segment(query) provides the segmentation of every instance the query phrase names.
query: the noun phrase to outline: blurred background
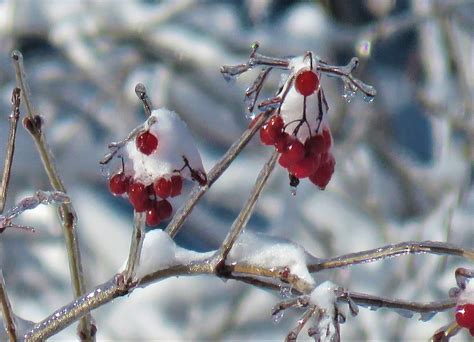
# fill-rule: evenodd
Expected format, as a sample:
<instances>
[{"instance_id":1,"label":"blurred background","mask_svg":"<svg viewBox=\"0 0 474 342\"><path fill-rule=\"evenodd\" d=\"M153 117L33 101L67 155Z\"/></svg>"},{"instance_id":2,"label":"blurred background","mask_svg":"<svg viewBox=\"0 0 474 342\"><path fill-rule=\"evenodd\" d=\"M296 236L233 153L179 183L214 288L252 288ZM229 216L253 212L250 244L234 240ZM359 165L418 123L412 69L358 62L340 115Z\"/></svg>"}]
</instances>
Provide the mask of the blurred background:
<instances>
[{"instance_id":1,"label":"blurred background","mask_svg":"<svg viewBox=\"0 0 474 342\"><path fill-rule=\"evenodd\" d=\"M300 55L309 49L331 64L345 65L354 55L361 60L355 75L379 91L371 104L356 95L349 104L343 97L343 84L336 78L323 78L322 83L330 106L329 119L335 142L336 172L326 191L320 191L308 181L301 182L295 197L291 195L286 173L278 167L272 176L246 229L292 239L315 256L328 257L410 240L448 241L467 248L474 247L474 189L473 185L474 127L474 1L425 0L290 1L274 0L220 1L173 0L168 2L140 1L64 1L0 0L0 151L5 151L11 93L16 81L9 53L16 48L23 53L34 106L44 118L46 137L79 216L78 228L88 288L109 279L121 266L127 257L132 226L132 210L125 200L110 195L98 163L111 141L119 140L144 119L143 109L134 92L135 83L145 83L154 107L164 106L179 113L189 126L198 143L207 171L248 126L243 94L258 72L254 70L227 84L219 72L220 66L242 63L248 59L251 42L260 41L262 53L274 57ZM142 340L149 339L200 340L283 340L302 312L291 309L279 323L274 325L270 312L280 295L232 281L226 282L209 277L169 279L133 293L93 312L100 340ZM37 322L72 299L66 253L61 228L54 208L43 206L24 214L18 222L36 227L36 234L8 231L0 236L0 261L16 315ZM415 256L316 274L317 281L329 279L350 290L425 302L445 298L450 287L455 286L454 269L473 265L452 257ZM255 138L200 202L177 237L179 245L202 252L218 247L246 199L260 169L272 152ZM438 314L429 322L420 322L418 316L408 319L390 311L361 309L360 315L341 326L342 340L427 340L437 328L453 320L453 311ZM38 189L51 189L31 139L20 126L6 208ZM281 78L276 72L263 89L263 97L273 95ZM75 325L52 339L75 339ZM454 340L470 340L465 331Z\"/></svg>"}]
</instances>

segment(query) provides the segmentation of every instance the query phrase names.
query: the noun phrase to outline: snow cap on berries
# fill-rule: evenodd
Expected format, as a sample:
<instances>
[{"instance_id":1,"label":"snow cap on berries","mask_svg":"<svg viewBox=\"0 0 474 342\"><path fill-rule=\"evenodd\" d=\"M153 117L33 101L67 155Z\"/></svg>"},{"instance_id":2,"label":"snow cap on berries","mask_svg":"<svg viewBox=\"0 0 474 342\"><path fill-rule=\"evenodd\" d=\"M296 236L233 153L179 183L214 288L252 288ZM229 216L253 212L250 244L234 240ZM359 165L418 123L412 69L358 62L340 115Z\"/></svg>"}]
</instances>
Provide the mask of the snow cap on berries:
<instances>
[{"instance_id":1,"label":"snow cap on berries","mask_svg":"<svg viewBox=\"0 0 474 342\"><path fill-rule=\"evenodd\" d=\"M156 148L149 154L144 153L137 148L137 143L135 139L130 141L125 145L123 155L125 164L124 167L124 173L132 177L135 181L139 181L146 186L154 182L158 177L169 176L178 172L184 178L190 180L194 180L191 174L191 169L203 175L205 174L201 158L195 142L185 122L174 112L164 108L153 110L145 126L145 130L154 136L158 141Z\"/></svg>"}]
</instances>

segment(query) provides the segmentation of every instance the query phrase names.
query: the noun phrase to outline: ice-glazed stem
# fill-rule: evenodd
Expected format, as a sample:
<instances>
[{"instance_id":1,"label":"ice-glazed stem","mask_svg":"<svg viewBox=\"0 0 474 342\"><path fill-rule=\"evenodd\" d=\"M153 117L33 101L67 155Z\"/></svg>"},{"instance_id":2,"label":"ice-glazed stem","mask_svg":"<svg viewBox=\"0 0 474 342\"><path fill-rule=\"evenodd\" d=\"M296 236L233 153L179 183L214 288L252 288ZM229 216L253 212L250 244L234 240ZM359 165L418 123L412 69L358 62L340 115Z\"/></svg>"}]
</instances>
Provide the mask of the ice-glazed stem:
<instances>
[{"instance_id":1,"label":"ice-glazed stem","mask_svg":"<svg viewBox=\"0 0 474 342\"><path fill-rule=\"evenodd\" d=\"M135 211L134 214L134 228L131 240L131 242L127 264L125 271L125 281L129 282L133 282L135 275L135 273L140 261L140 257L144 239L145 237L145 230L144 232L145 224L145 217L144 213L139 213Z\"/></svg>"},{"instance_id":2,"label":"ice-glazed stem","mask_svg":"<svg viewBox=\"0 0 474 342\"><path fill-rule=\"evenodd\" d=\"M6 331L9 337L10 342L14 342L17 341L17 335L16 337L17 332L15 323L14 318L14 314L7 294L5 282L2 270L0 268L0 303L2 308L4 324L5 331Z\"/></svg>"},{"instance_id":3,"label":"ice-glazed stem","mask_svg":"<svg viewBox=\"0 0 474 342\"><path fill-rule=\"evenodd\" d=\"M349 63L345 66L335 66L329 65L322 61L319 61L318 68L321 72L325 73L329 76L335 76L340 78L349 85L350 89L354 90L358 90L362 92L368 99L375 97L376 93L375 88L371 86L366 84L352 75L352 73L357 67L359 62L357 57L353 57Z\"/></svg>"},{"instance_id":4,"label":"ice-glazed stem","mask_svg":"<svg viewBox=\"0 0 474 342\"><path fill-rule=\"evenodd\" d=\"M448 255L460 256L474 261L474 250L464 249L448 243L442 242L435 242L431 241L417 242L410 241L397 244L384 246L375 249L348 254L333 258L324 259L308 266L309 272L317 272L326 269L330 269L343 267L351 265L367 263L386 259L392 257L396 257L411 254L425 254Z\"/></svg>"},{"instance_id":5,"label":"ice-glazed stem","mask_svg":"<svg viewBox=\"0 0 474 342\"><path fill-rule=\"evenodd\" d=\"M11 55L15 70L16 76L17 84L21 91L27 110L27 118L24 119L25 127L32 137L34 141L51 185L54 190L66 193L66 190L64 186L54 163L52 155L47 143L41 127L41 120L33 108L31 101L30 93L23 64L23 56L18 50L14 50ZM59 209L59 214L61 221L65 238L74 297L79 297L85 293L85 286L80 252L78 238L76 230L76 218L74 209L71 204L62 204ZM80 321L78 335L83 340L95 340L94 333L95 329L90 315L87 315Z\"/></svg>"},{"instance_id":6,"label":"ice-glazed stem","mask_svg":"<svg viewBox=\"0 0 474 342\"><path fill-rule=\"evenodd\" d=\"M0 188L0 213L2 213L4 209L6 201L7 191L8 186L10 178L12 164L15 147L15 141L16 137L17 125L19 119L20 113L19 109L20 105L20 88L14 88L12 94L11 100L12 104L12 108L11 113L9 117L10 125L8 138L7 143L7 148L3 171L1 183Z\"/></svg>"},{"instance_id":7,"label":"ice-glazed stem","mask_svg":"<svg viewBox=\"0 0 474 342\"><path fill-rule=\"evenodd\" d=\"M152 110L152 105L147 93L146 87L142 83L138 83L135 87L135 92L137 96L142 102L145 112L146 116L150 118Z\"/></svg>"},{"instance_id":8,"label":"ice-glazed stem","mask_svg":"<svg viewBox=\"0 0 474 342\"><path fill-rule=\"evenodd\" d=\"M232 145L225 154L207 174L207 184L202 186L196 186L191 193L183 206L180 208L166 228L166 232L173 238L178 232L198 201L222 174L245 147L253 136L260 128L269 116L273 114L274 110L268 110L259 117L258 118L253 126L245 131L239 139L235 142Z\"/></svg>"},{"instance_id":9,"label":"ice-glazed stem","mask_svg":"<svg viewBox=\"0 0 474 342\"><path fill-rule=\"evenodd\" d=\"M235 220L223 243L219 251L219 257L221 261L225 263L225 260L238 237L245 227L253 211L257 201L270 175L274 168L279 155L277 151L275 151L264 165L258 176L256 182L246 203Z\"/></svg>"}]
</instances>

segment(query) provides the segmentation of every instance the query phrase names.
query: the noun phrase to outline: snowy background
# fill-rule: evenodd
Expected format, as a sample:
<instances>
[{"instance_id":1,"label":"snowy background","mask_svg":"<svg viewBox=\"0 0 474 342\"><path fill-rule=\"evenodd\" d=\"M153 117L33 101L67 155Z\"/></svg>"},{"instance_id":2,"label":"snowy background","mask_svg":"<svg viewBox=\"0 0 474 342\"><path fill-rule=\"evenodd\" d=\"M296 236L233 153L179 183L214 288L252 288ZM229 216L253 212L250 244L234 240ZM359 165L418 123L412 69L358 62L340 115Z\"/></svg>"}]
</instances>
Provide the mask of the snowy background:
<instances>
[{"instance_id":1,"label":"snowy background","mask_svg":"<svg viewBox=\"0 0 474 342\"><path fill-rule=\"evenodd\" d=\"M0 151L5 151L11 92L16 82L9 54L15 48L23 52L35 108L44 117L46 134L63 179L78 212L83 261L89 288L109 279L126 260L132 228L132 210L125 200L110 196L98 163L111 141L119 140L144 119L142 107L134 93L135 83L144 82L155 107L165 106L181 114L195 136L207 171L248 125L242 93L256 75L254 71L226 84L219 71L219 66L246 62L253 40L261 43L260 53L272 56L299 55L310 49L331 64L345 65L353 55L359 57L361 63L356 75L379 90L372 104L355 97L349 105L343 98L342 83L335 79L322 79L330 107L329 118L335 141L336 172L324 193L305 180L292 197L286 175L280 167L273 173L247 229L291 239L316 256L327 257L409 240L441 240L472 248L474 244L474 194L472 162L474 158L474 31L474 6L472 1L392 1L388 0L297 2L259 0L236 2L179 0L156 4L151 1L62 1L6 0L0 2ZM208 277L180 278L163 281L94 311L99 339L254 340L282 340L302 311L292 310L276 325L269 312L280 296L240 283ZM37 233L5 232L0 238L0 261L16 315L37 322L72 299L67 260L60 226L54 208L42 206L23 215L23 223L37 227ZM421 301L441 300L455 283L454 270L469 263L455 258L419 256L402 258L315 275L318 282L329 280L355 291ZM197 206L177 238L177 244L200 252L217 248L246 199L258 173L271 151L255 138ZM439 327L454 319L452 311L436 315L430 322L404 318L393 312L364 310L341 327L343 340L426 340ZM7 207L38 189L50 189L31 138L20 128ZM75 340L75 325L54 338ZM279 77L272 78L264 90L267 97L277 88ZM456 340L469 340L466 333L458 335Z\"/></svg>"}]
</instances>

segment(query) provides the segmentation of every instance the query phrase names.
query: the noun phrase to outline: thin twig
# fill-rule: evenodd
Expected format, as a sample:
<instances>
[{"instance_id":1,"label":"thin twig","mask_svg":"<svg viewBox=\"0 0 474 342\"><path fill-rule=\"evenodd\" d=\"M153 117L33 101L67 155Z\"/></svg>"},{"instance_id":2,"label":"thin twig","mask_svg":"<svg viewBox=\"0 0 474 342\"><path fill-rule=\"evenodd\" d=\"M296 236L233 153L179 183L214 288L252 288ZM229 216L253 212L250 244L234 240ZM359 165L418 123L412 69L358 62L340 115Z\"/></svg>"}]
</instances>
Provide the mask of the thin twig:
<instances>
[{"instance_id":1,"label":"thin twig","mask_svg":"<svg viewBox=\"0 0 474 342\"><path fill-rule=\"evenodd\" d=\"M15 69L17 84L21 90L24 101L26 105L28 117L24 121L25 127L32 137L34 141L51 185L54 190L66 193L66 190L60 178L41 127L41 120L33 108L30 98L30 93L23 64L23 57L20 51L14 50L11 55ZM65 204L60 206L59 211L67 248L71 280L75 297L81 297L85 292L85 287L78 238L76 230L76 220L75 211L71 204ZM79 327L79 335L82 340L95 340L94 334L95 328L90 315L86 315L81 321Z\"/></svg>"},{"instance_id":2,"label":"thin twig","mask_svg":"<svg viewBox=\"0 0 474 342\"><path fill-rule=\"evenodd\" d=\"M19 119L20 113L19 109L20 105L20 88L14 88L12 92L12 96L11 100L12 104L12 108L11 113L9 117L10 125L8 138L7 143L7 149L1 183L0 188L0 213L3 213L6 201L7 191L8 186L10 178L12 164L15 147L15 141L16 137L17 125Z\"/></svg>"},{"instance_id":3,"label":"thin twig","mask_svg":"<svg viewBox=\"0 0 474 342\"><path fill-rule=\"evenodd\" d=\"M4 327L9 337L10 342L14 342L17 341L15 321L14 320L14 314L12 310L10 302L7 294L5 282L2 270L0 268L0 303L2 307L3 316L4 322Z\"/></svg>"},{"instance_id":4,"label":"thin twig","mask_svg":"<svg viewBox=\"0 0 474 342\"><path fill-rule=\"evenodd\" d=\"M245 205L235 220L220 249L219 250L219 258L225 262L226 258L238 237L247 224L248 221L253 211L257 201L270 175L274 168L279 155L278 151L275 151L263 167L259 174L253 189Z\"/></svg>"},{"instance_id":5,"label":"thin twig","mask_svg":"<svg viewBox=\"0 0 474 342\"><path fill-rule=\"evenodd\" d=\"M202 186L196 186L191 193L185 203L174 216L170 223L167 226L166 231L172 238L176 235L199 200L228 167L231 163L238 155L271 114L275 111L273 110L268 110L258 117L254 125L243 133L241 137L234 143L216 165L211 169L207 175L207 184Z\"/></svg>"},{"instance_id":6,"label":"thin twig","mask_svg":"<svg viewBox=\"0 0 474 342\"><path fill-rule=\"evenodd\" d=\"M146 87L141 83L138 83L135 87L135 92L138 98L141 100L147 117L150 117L152 110L152 105L147 93Z\"/></svg>"},{"instance_id":7,"label":"thin twig","mask_svg":"<svg viewBox=\"0 0 474 342\"><path fill-rule=\"evenodd\" d=\"M410 241L393 245L389 245L370 250L353 253L348 254L333 258L324 259L313 264L308 265L308 270L311 272L318 272L327 269L339 268L351 265L367 263L386 259L392 257L396 257L411 254L425 254L448 255L460 256L469 259L474 260L474 250L464 249L448 243L431 241L417 242Z\"/></svg>"},{"instance_id":8,"label":"thin twig","mask_svg":"<svg viewBox=\"0 0 474 342\"><path fill-rule=\"evenodd\" d=\"M134 214L134 228L131 240L131 244L129 252L129 256L127 261L127 265L125 271L125 280L128 282L132 282L136 272L136 268L139 266L141 252L145 235L144 227L145 225L145 217L144 213L139 213L135 211Z\"/></svg>"}]
</instances>

